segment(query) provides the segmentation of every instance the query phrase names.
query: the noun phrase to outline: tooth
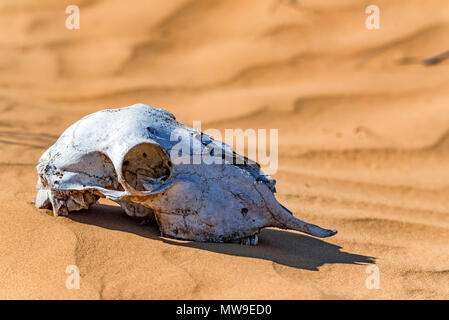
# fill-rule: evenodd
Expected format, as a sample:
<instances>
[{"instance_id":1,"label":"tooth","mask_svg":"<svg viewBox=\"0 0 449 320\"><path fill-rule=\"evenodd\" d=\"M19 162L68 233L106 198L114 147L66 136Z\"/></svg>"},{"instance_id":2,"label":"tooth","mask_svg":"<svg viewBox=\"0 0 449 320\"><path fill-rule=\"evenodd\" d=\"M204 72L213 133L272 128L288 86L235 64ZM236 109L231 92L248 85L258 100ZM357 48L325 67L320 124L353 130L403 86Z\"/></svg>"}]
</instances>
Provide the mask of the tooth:
<instances>
[{"instance_id":1,"label":"tooth","mask_svg":"<svg viewBox=\"0 0 449 320\"><path fill-rule=\"evenodd\" d=\"M258 241L258 234L256 234L251 236L245 237L240 239L239 242L242 245L257 245Z\"/></svg>"},{"instance_id":2,"label":"tooth","mask_svg":"<svg viewBox=\"0 0 449 320\"><path fill-rule=\"evenodd\" d=\"M257 245L258 243L258 235L256 234L252 236L250 241L251 245Z\"/></svg>"}]
</instances>

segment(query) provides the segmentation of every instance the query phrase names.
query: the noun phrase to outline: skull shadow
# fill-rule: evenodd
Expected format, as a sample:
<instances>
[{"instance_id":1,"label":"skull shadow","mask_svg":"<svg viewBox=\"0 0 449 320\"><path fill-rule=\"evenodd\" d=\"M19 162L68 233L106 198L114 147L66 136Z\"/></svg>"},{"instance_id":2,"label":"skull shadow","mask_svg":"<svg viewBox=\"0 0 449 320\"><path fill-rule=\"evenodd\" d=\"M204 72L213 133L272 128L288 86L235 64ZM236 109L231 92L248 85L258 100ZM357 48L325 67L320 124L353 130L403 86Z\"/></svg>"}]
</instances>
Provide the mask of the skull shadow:
<instances>
[{"instance_id":1,"label":"skull shadow","mask_svg":"<svg viewBox=\"0 0 449 320\"><path fill-rule=\"evenodd\" d=\"M235 256L246 257L268 260L285 266L314 271L318 271L320 266L327 264L350 264L359 265L375 263L374 257L344 252L341 247L316 238L295 232L267 228L261 231L258 246L248 246L231 243L211 243L177 240L161 237L156 223L141 225L132 218L126 215L120 207L111 205L95 204L90 209L70 213L68 218L79 223L93 225L108 229L131 233L150 239L177 246L193 248Z\"/></svg>"}]
</instances>

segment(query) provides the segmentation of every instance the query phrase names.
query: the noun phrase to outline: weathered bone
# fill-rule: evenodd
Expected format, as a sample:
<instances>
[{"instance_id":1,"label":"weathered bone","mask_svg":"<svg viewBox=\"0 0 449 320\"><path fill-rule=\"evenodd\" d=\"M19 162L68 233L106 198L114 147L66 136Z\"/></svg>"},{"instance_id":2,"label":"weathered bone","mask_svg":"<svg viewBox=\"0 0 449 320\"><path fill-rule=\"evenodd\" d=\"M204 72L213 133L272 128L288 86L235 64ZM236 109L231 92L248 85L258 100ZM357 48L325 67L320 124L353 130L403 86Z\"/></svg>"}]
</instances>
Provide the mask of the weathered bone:
<instances>
[{"instance_id":1,"label":"weathered bone","mask_svg":"<svg viewBox=\"0 0 449 320\"><path fill-rule=\"evenodd\" d=\"M104 110L85 117L67 129L55 143L42 156L37 167L38 177L36 204L37 208L52 208L54 215L65 215L72 211L86 209L101 197L110 199L120 204L128 215L147 221L155 219L162 235L187 240L219 242L236 242L249 245L257 244L259 231L265 227L276 227L300 231L319 237L333 236L337 231L324 229L297 219L274 198L275 181L261 171L259 165L234 152L232 148L176 121L174 116L166 111L141 104L137 104L127 108ZM175 161L171 153L179 147L189 153L182 159L189 160L195 156L207 154L215 160L212 164Z\"/></svg>"}]
</instances>

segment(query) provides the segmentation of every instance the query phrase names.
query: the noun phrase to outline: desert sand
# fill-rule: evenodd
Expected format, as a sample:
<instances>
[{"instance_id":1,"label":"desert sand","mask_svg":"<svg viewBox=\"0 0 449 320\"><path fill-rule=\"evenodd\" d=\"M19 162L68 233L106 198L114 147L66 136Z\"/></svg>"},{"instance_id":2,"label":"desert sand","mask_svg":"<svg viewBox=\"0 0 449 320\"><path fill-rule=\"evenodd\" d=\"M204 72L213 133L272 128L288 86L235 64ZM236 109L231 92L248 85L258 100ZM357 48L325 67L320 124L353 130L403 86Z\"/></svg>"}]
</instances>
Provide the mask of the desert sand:
<instances>
[{"instance_id":1,"label":"desert sand","mask_svg":"<svg viewBox=\"0 0 449 320\"><path fill-rule=\"evenodd\" d=\"M445 0L318 1L314 0L165 0L131 1L1 0L0 13L0 299L394 299L449 299L449 59L432 65L424 65L421 60L449 51L449 2ZM37 175L35 167L40 156L68 126L87 114L103 109L124 107L139 102L166 109L176 115L177 120L191 126L194 120L201 120L204 128L279 128L279 170L273 175L277 182L277 198L300 219L340 231L334 238L318 239L297 232L274 229L263 229L257 247L184 241L161 238L156 225L140 225L108 200L67 217L53 217L50 211L36 209L33 204ZM365 27L365 7L371 3L380 6L380 30L370 30ZM80 7L80 29L69 30L65 27L67 5L76 4ZM66 289L66 267L75 264L81 273L79 290ZM380 288L371 290L365 285L374 264L379 270Z\"/></svg>"}]
</instances>

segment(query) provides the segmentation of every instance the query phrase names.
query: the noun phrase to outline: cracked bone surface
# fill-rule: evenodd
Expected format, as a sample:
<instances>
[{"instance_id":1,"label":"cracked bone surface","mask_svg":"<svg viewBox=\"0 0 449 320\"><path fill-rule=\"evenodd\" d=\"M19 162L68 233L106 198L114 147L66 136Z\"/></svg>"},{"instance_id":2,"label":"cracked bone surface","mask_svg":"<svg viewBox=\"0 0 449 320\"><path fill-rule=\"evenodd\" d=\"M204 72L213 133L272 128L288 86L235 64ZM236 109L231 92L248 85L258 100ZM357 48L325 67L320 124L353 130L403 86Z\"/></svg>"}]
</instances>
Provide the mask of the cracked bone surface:
<instances>
[{"instance_id":1,"label":"cracked bone surface","mask_svg":"<svg viewBox=\"0 0 449 320\"><path fill-rule=\"evenodd\" d=\"M155 219L162 235L187 240L218 242L236 242L248 245L257 245L259 231L265 227L275 227L300 231L319 237L327 237L336 234L336 230L328 230L302 221L294 217L291 212L278 203L274 196L274 180L263 174L258 164L234 152L230 146L177 122L172 114L164 110L140 104L119 109L108 109L86 116L68 128L53 145L42 155L37 166L38 175L36 207L53 210L54 215L66 215L70 212L88 208L100 198L107 198L120 204L128 215L141 218ZM195 156L207 156L208 161L194 161Z\"/></svg>"}]
</instances>

